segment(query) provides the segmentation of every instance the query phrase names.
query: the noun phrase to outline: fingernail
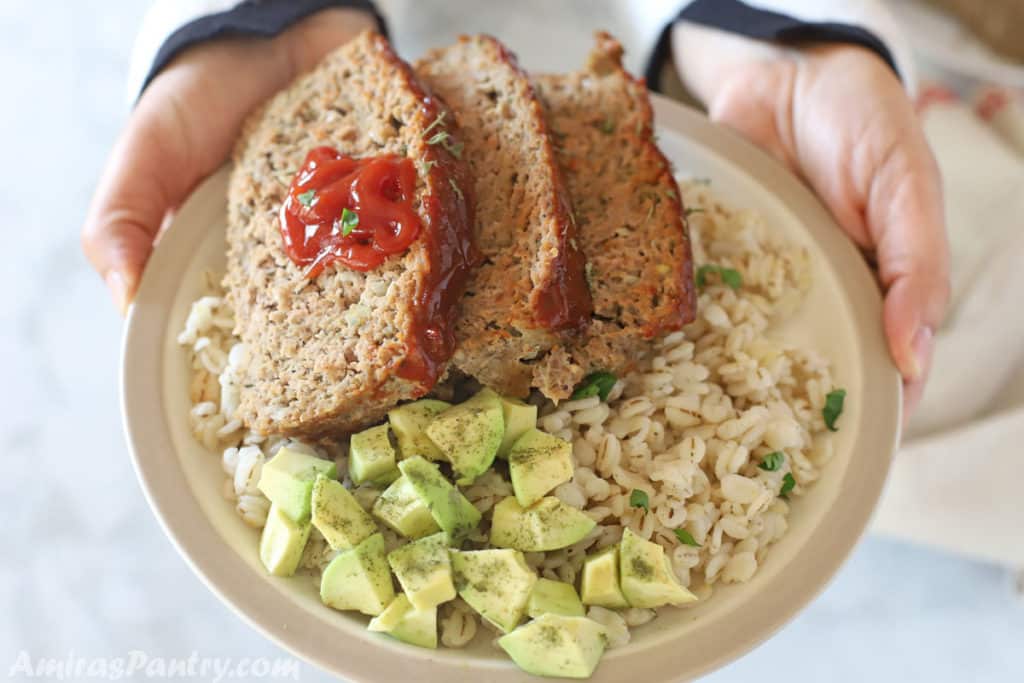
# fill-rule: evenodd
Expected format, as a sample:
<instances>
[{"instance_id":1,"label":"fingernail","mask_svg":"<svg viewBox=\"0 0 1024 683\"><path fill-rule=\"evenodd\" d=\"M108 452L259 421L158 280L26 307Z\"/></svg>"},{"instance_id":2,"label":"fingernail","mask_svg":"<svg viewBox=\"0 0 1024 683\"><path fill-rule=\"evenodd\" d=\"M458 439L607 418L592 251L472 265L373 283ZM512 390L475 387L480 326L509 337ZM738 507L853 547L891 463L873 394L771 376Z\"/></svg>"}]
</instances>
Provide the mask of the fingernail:
<instances>
[{"instance_id":1,"label":"fingernail","mask_svg":"<svg viewBox=\"0 0 1024 683\"><path fill-rule=\"evenodd\" d=\"M127 297L127 289L125 281L122 275L118 271L111 270L106 274L105 281L110 291L115 304L123 316L126 313L128 304Z\"/></svg>"},{"instance_id":2,"label":"fingernail","mask_svg":"<svg viewBox=\"0 0 1024 683\"><path fill-rule=\"evenodd\" d=\"M932 352L933 342L933 332L931 326L921 326L915 333L911 342L911 356L910 361L911 365L908 380L912 381L916 381L922 378L927 367Z\"/></svg>"}]
</instances>

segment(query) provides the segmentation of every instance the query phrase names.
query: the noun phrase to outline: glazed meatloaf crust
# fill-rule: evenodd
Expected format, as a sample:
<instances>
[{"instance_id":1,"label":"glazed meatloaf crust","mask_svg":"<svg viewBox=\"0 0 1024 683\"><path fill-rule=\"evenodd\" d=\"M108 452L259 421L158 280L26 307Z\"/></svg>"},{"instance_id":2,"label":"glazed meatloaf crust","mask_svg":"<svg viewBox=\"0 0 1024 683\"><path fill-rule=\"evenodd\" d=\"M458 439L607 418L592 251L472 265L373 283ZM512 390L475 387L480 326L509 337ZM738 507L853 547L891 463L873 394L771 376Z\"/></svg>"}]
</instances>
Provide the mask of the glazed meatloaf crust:
<instances>
[{"instance_id":1,"label":"glazed meatloaf crust","mask_svg":"<svg viewBox=\"0 0 1024 683\"><path fill-rule=\"evenodd\" d=\"M229 185L227 295L236 315L236 332L245 345L247 360L241 369L239 418L258 432L314 437L357 429L376 420L399 401L420 396L431 390L453 349L456 305L474 256L471 240L472 186L464 163L445 146L428 143L427 137L443 133L453 147L461 142L452 115L421 86L409 66L399 59L382 36L368 31L331 54L314 70L274 97L249 119L235 152L235 167ZM324 144L354 158L390 154L413 158L418 170L413 205L421 221L420 234L405 252L389 257L376 269L361 273L335 263L312 280L284 252L278 216L293 176L309 150Z\"/></svg>"},{"instance_id":2,"label":"glazed meatloaf crust","mask_svg":"<svg viewBox=\"0 0 1024 683\"><path fill-rule=\"evenodd\" d=\"M589 321L592 305L584 273L584 259L578 247L568 191L562 177L540 102L527 75L520 69L514 56L496 39L483 35L461 38L455 45L431 52L415 65L418 74L453 110L466 143L462 154L470 165L475 181L476 211L476 242L486 260L471 276L457 327L458 344L453 361L456 367L503 394L527 394L531 380L531 362L563 338L580 333Z\"/></svg>"},{"instance_id":3,"label":"glazed meatloaf crust","mask_svg":"<svg viewBox=\"0 0 1024 683\"><path fill-rule=\"evenodd\" d=\"M621 45L607 33L599 33L586 67L578 73L536 78L572 197L594 305L593 321L585 341L556 347L534 366L533 382L548 398L566 399L585 374L597 370L622 371L647 349L647 342L692 320L696 309L690 245L678 189L669 163L655 143L652 110L645 84L623 70Z\"/></svg>"}]
</instances>

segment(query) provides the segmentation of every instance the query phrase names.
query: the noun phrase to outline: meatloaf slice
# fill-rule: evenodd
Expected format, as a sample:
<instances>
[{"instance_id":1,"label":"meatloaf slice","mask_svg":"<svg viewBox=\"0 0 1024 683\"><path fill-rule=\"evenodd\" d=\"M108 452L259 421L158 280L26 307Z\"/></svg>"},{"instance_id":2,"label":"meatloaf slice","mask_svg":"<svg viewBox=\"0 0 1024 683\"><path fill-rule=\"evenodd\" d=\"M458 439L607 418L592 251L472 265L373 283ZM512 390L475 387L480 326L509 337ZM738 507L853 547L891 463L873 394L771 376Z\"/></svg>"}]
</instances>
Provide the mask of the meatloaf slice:
<instances>
[{"instance_id":1,"label":"meatloaf slice","mask_svg":"<svg viewBox=\"0 0 1024 683\"><path fill-rule=\"evenodd\" d=\"M474 256L471 240L472 188L465 164L450 151L461 143L452 115L423 88L408 65L398 58L383 37L368 31L326 57L320 65L274 97L249 119L236 148L228 195L228 259L225 285L236 316L236 332L246 347L248 359L241 371L239 418L258 432L314 437L357 429L379 418L400 400L421 396L432 388L453 350L456 305ZM279 229L279 213L291 180L310 149L326 144L353 158L392 154L413 158L418 170L413 205L421 221L420 234L410 247L367 273L332 264L312 280L286 255ZM430 144L429 137L443 133L451 146Z\"/></svg>"},{"instance_id":2,"label":"meatloaf slice","mask_svg":"<svg viewBox=\"0 0 1024 683\"><path fill-rule=\"evenodd\" d=\"M653 115L645 83L629 75L621 65L622 46L607 33L599 33L585 69L576 73L536 78L571 194L594 305L593 321L584 341L557 346L533 367L533 382L548 398L565 399L584 376L594 370L622 371L647 349L646 342L694 319L695 303L690 245L678 188L669 163L656 145L653 128Z\"/></svg>"},{"instance_id":3,"label":"meatloaf slice","mask_svg":"<svg viewBox=\"0 0 1024 683\"><path fill-rule=\"evenodd\" d=\"M417 73L453 110L466 142L463 154L470 165L475 179L476 210L475 239L486 260L470 279L457 327L457 347L453 361L458 368L501 393L523 395L528 391L532 375L529 363L565 336L580 332L590 319L591 301L584 274L584 260L578 247L568 192L559 168L542 109L529 78L519 67L513 54L494 38L482 35L461 38L455 45L428 53L416 66Z\"/></svg>"}]
</instances>

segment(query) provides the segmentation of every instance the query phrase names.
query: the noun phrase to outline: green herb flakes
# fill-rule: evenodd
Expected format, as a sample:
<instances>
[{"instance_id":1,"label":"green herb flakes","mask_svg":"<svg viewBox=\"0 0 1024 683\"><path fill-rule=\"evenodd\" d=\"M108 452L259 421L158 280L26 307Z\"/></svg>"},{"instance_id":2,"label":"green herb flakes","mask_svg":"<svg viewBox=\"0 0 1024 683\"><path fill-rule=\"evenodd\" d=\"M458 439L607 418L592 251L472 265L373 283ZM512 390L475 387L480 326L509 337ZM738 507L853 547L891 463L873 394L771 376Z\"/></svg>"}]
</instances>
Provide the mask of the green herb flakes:
<instances>
[{"instance_id":1,"label":"green herb flakes","mask_svg":"<svg viewBox=\"0 0 1024 683\"><path fill-rule=\"evenodd\" d=\"M698 268L696 276L696 286L703 288L707 283L707 277L710 272L718 275L724 284L735 290L739 289L742 285L742 277L739 271L730 268L712 264L704 264Z\"/></svg>"},{"instance_id":2,"label":"green herb flakes","mask_svg":"<svg viewBox=\"0 0 1024 683\"><path fill-rule=\"evenodd\" d=\"M602 133L609 135L615 131L616 126L615 121L610 118L606 118L600 125L599 127Z\"/></svg>"},{"instance_id":3,"label":"green herb flakes","mask_svg":"<svg viewBox=\"0 0 1024 683\"><path fill-rule=\"evenodd\" d=\"M358 226L359 222L359 216L354 212L347 208L343 208L340 220L342 235L346 236L350 235L354 228Z\"/></svg>"},{"instance_id":4,"label":"green herb flakes","mask_svg":"<svg viewBox=\"0 0 1024 683\"><path fill-rule=\"evenodd\" d=\"M648 512L649 512L649 498L647 493L639 489L632 489L630 496L630 506L634 508L641 508Z\"/></svg>"},{"instance_id":5,"label":"green herb flakes","mask_svg":"<svg viewBox=\"0 0 1024 683\"><path fill-rule=\"evenodd\" d=\"M312 189L298 195L297 199L302 206L310 207L312 204L316 196L316 191Z\"/></svg>"},{"instance_id":6,"label":"green herb flakes","mask_svg":"<svg viewBox=\"0 0 1024 683\"><path fill-rule=\"evenodd\" d=\"M701 213L705 213L705 209L698 207L687 207L684 211L685 216L688 217L694 214Z\"/></svg>"},{"instance_id":7,"label":"green herb flakes","mask_svg":"<svg viewBox=\"0 0 1024 683\"><path fill-rule=\"evenodd\" d=\"M796 481L791 472L787 472L783 478L783 483L779 495L784 498L788 498L788 494L793 490L796 484Z\"/></svg>"},{"instance_id":8,"label":"green herb flakes","mask_svg":"<svg viewBox=\"0 0 1024 683\"><path fill-rule=\"evenodd\" d=\"M682 544L694 547L702 547L687 530L682 528L674 529L674 533L676 537Z\"/></svg>"},{"instance_id":9,"label":"green herb flakes","mask_svg":"<svg viewBox=\"0 0 1024 683\"><path fill-rule=\"evenodd\" d=\"M822 413L826 427L831 431L838 431L838 427L835 426L836 421L843 412L845 398L847 393L845 389L836 389L827 394L825 404L823 408Z\"/></svg>"},{"instance_id":10,"label":"green herb flakes","mask_svg":"<svg viewBox=\"0 0 1024 683\"><path fill-rule=\"evenodd\" d=\"M777 471L784 462L785 458L784 452L776 451L765 455L758 467L761 469L767 471Z\"/></svg>"},{"instance_id":11,"label":"green herb flakes","mask_svg":"<svg viewBox=\"0 0 1024 683\"><path fill-rule=\"evenodd\" d=\"M617 380L616 376L611 373L603 371L599 371L590 374L579 384L571 396L571 400L575 400L587 398L593 396L599 396L601 401L606 401Z\"/></svg>"}]
</instances>

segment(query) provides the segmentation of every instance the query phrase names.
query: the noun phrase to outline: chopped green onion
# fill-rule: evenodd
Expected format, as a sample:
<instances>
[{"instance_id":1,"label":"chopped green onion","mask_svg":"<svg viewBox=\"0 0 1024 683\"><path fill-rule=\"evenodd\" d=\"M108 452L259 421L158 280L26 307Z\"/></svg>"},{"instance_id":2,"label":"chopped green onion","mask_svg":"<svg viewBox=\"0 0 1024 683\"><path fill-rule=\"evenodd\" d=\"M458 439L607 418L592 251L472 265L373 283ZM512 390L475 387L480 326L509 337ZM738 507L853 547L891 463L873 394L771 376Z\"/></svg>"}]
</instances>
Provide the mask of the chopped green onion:
<instances>
[{"instance_id":1,"label":"chopped green onion","mask_svg":"<svg viewBox=\"0 0 1024 683\"><path fill-rule=\"evenodd\" d=\"M783 483L779 495L784 498L788 498L788 494L792 491L796 484L796 481L791 472L787 472L783 478Z\"/></svg>"},{"instance_id":2,"label":"chopped green onion","mask_svg":"<svg viewBox=\"0 0 1024 683\"><path fill-rule=\"evenodd\" d=\"M307 207L311 206L316 195L316 191L312 189L298 195L297 198L300 204Z\"/></svg>"},{"instance_id":3,"label":"chopped green onion","mask_svg":"<svg viewBox=\"0 0 1024 683\"><path fill-rule=\"evenodd\" d=\"M630 506L636 508L641 508L649 512L649 501L648 494L642 490L638 489L632 489L630 496Z\"/></svg>"},{"instance_id":4,"label":"chopped green onion","mask_svg":"<svg viewBox=\"0 0 1024 683\"><path fill-rule=\"evenodd\" d=\"M784 461L785 457L784 453L780 451L776 451L765 455L758 467L761 469L767 471L776 471L780 468Z\"/></svg>"},{"instance_id":5,"label":"chopped green onion","mask_svg":"<svg viewBox=\"0 0 1024 683\"><path fill-rule=\"evenodd\" d=\"M603 371L599 371L590 374L579 384L571 396L571 400L577 400L587 398L593 396L599 396L601 401L606 401L617 380L614 374Z\"/></svg>"},{"instance_id":6,"label":"chopped green onion","mask_svg":"<svg viewBox=\"0 0 1024 683\"><path fill-rule=\"evenodd\" d=\"M340 220L343 236L348 236L359 223L359 216L354 212L347 208L343 208Z\"/></svg>"},{"instance_id":7,"label":"chopped green onion","mask_svg":"<svg viewBox=\"0 0 1024 683\"><path fill-rule=\"evenodd\" d=\"M677 538L682 544L694 547L702 547L687 530L682 528L674 529L674 533Z\"/></svg>"},{"instance_id":8,"label":"chopped green onion","mask_svg":"<svg viewBox=\"0 0 1024 683\"><path fill-rule=\"evenodd\" d=\"M707 283L707 277L708 273L714 273L718 274L724 284L735 290L739 289L742 285L742 277L738 270L713 264L706 264L699 267L696 276L696 283L698 287L704 287Z\"/></svg>"},{"instance_id":9,"label":"chopped green onion","mask_svg":"<svg viewBox=\"0 0 1024 683\"><path fill-rule=\"evenodd\" d=\"M838 427L835 426L836 421L842 413L844 405L844 401L847 393L845 389L836 389L827 394L825 404L822 410L822 413L826 427L831 431L838 431Z\"/></svg>"}]
</instances>

